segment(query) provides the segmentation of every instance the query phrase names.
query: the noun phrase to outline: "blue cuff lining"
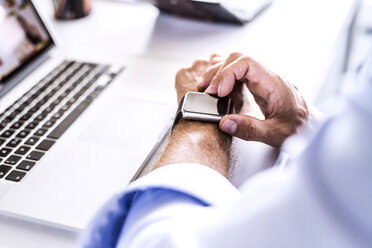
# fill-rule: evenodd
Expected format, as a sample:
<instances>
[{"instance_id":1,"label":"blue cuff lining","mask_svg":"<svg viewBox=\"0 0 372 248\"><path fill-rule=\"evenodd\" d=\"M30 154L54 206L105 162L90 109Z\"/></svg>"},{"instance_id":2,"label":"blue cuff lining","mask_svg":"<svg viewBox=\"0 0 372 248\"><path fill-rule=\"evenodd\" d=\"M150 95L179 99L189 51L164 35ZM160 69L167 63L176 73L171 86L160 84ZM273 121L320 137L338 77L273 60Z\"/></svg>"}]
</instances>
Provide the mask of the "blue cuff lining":
<instances>
[{"instance_id":1,"label":"blue cuff lining","mask_svg":"<svg viewBox=\"0 0 372 248\"><path fill-rule=\"evenodd\" d=\"M197 205L207 207L211 204L201 199L177 190L161 187L151 187L146 189L127 192L115 196L104 205L91 223L87 230L85 231L81 241L82 247L90 248L97 247L103 247L107 248L116 246L123 228L129 215L135 210L150 206L154 206L170 201L181 198L190 200Z\"/></svg>"}]
</instances>

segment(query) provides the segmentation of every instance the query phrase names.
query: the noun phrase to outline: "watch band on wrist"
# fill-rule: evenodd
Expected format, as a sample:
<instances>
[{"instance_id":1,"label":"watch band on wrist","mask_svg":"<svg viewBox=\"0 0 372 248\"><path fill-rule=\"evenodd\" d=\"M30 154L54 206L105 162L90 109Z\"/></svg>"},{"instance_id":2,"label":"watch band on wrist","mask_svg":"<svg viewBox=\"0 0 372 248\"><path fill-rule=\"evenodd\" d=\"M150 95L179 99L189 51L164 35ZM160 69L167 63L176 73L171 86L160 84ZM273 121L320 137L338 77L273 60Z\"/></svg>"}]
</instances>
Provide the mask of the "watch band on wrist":
<instances>
[{"instance_id":1,"label":"watch band on wrist","mask_svg":"<svg viewBox=\"0 0 372 248\"><path fill-rule=\"evenodd\" d=\"M184 101L186 95L184 96L183 96L179 104L176 114L172 127L172 131L174 127L182 117L183 116L182 112L182 108Z\"/></svg>"}]
</instances>

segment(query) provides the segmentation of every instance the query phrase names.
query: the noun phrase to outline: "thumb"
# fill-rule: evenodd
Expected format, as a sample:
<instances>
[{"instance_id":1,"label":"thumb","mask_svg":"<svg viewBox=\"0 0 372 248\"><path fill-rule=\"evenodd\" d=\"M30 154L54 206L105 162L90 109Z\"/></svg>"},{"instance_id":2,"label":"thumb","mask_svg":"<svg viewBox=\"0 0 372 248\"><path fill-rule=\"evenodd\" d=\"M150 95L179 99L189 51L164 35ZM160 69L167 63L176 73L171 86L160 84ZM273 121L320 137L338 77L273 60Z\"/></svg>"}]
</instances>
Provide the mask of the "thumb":
<instances>
[{"instance_id":1,"label":"thumb","mask_svg":"<svg viewBox=\"0 0 372 248\"><path fill-rule=\"evenodd\" d=\"M259 141L263 140L264 135L265 131L264 126L264 121L263 121L251 116L236 114L228 115L221 119L219 126L222 131L233 136L249 141Z\"/></svg>"}]
</instances>

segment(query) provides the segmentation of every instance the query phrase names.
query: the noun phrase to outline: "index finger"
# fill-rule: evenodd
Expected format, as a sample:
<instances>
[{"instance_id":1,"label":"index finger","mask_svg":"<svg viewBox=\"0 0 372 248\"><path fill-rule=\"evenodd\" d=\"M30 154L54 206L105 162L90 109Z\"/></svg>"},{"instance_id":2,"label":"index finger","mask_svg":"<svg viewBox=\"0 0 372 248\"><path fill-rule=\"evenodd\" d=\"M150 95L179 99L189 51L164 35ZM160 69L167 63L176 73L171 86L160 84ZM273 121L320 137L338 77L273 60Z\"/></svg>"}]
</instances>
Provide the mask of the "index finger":
<instances>
[{"instance_id":1,"label":"index finger","mask_svg":"<svg viewBox=\"0 0 372 248\"><path fill-rule=\"evenodd\" d=\"M218 92L218 82L217 82L213 79L218 76L224 68L234 61L242 55L241 53L231 53L228 57L223 63L222 65L217 72L212 78L208 78L204 77L203 79L203 83L207 85L209 85L205 92L209 94L217 94ZM235 82L236 81L232 82L231 89L231 91L233 87L235 83Z\"/></svg>"},{"instance_id":2,"label":"index finger","mask_svg":"<svg viewBox=\"0 0 372 248\"><path fill-rule=\"evenodd\" d=\"M222 60L223 62L223 58L220 54L216 53L213 53L210 57L210 61L212 65L214 65L221 62Z\"/></svg>"},{"instance_id":3,"label":"index finger","mask_svg":"<svg viewBox=\"0 0 372 248\"><path fill-rule=\"evenodd\" d=\"M236 80L241 81L248 81L248 87L252 92L253 94L258 95L267 100L268 95L272 91L273 87L272 73L260 64L251 58L246 56L241 56L235 60L218 72L216 76L212 79L211 84L218 85L217 95L221 97L227 96L232 90L234 86Z\"/></svg>"}]
</instances>

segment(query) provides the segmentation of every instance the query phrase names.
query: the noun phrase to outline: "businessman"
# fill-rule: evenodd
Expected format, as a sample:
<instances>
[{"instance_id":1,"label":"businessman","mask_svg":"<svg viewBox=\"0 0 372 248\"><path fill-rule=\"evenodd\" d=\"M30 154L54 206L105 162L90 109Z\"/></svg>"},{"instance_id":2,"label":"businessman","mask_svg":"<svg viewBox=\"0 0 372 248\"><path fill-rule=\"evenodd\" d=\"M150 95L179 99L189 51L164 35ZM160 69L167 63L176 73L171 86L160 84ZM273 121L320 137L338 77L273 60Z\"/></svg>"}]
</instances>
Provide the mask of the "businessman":
<instances>
[{"instance_id":1,"label":"businessman","mask_svg":"<svg viewBox=\"0 0 372 248\"><path fill-rule=\"evenodd\" d=\"M122 193L114 197L102 208L82 237L81 245L85 247L369 247L372 243L372 151L372 97L372 57L367 61L355 83L354 88L332 105L334 114L322 120L317 119L296 88L251 58L235 52L225 60L213 55L209 61L197 61L189 68L183 69L177 74L176 87L179 101L186 92L198 90L221 96L232 95L237 99L240 114L228 115L218 124L181 120L174 127L169 144L152 172L134 182ZM287 165L283 168L274 167L256 175L238 189L232 186L227 177L229 169L229 152L232 136L262 142L277 147L297 147L296 152L292 154ZM260 108L263 118L244 115L251 110L255 103ZM249 93L255 101L249 100ZM301 137L296 134L301 129Z\"/></svg>"}]
</instances>

